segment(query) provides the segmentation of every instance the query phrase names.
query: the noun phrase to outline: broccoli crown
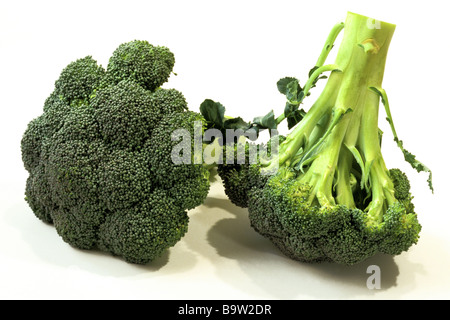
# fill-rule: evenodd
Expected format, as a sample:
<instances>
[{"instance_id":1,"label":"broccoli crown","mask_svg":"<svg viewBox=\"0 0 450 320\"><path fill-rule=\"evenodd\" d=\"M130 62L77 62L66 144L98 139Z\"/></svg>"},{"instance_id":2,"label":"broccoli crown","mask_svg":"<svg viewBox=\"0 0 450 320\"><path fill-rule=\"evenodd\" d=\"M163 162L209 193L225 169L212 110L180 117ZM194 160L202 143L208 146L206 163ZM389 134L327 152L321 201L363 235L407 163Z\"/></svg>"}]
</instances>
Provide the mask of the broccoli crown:
<instances>
[{"instance_id":1,"label":"broccoli crown","mask_svg":"<svg viewBox=\"0 0 450 320\"><path fill-rule=\"evenodd\" d=\"M133 41L121 45L112 55L106 71L89 56L71 63L64 69L55 84L55 88L45 102L42 114L29 123L21 142L22 157L25 168L29 173L25 193L29 206L40 220L52 224L64 241L80 249L100 249L134 263L147 264L179 241L187 231L189 218L186 211L202 204L209 190L208 172L202 165L176 164L171 160L171 149L176 142L171 140L171 133L178 128L193 133L194 121L205 122L200 114L187 110L187 103L182 93L174 89L159 88L168 79L174 63L174 55L166 47L155 47L144 41Z\"/></svg>"},{"instance_id":2,"label":"broccoli crown","mask_svg":"<svg viewBox=\"0 0 450 320\"><path fill-rule=\"evenodd\" d=\"M110 59L107 67L109 79L112 83L117 83L123 80L130 79L137 83L147 90L153 91L167 81L172 71L175 61L173 53L168 48L161 46L154 46L147 41L142 41L137 40L121 44L113 53Z\"/></svg>"},{"instance_id":3,"label":"broccoli crown","mask_svg":"<svg viewBox=\"0 0 450 320\"><path fill-rule=\"evenodd\" d=\"M249 209L249 217L252 227L258 232L271 240L284 254L293 259L305 262L333 261L342 264L351 265L362 261L378 252L395 255L408 250L410 246L418 241L418 235L421 229L411 203L411 197L409 193L405 198L399 198L384 211L381 223L374 224L366 212L362 209L339 204L331 206L312 205L308 200L313 192L313 185L303 183L300 179L287 176L281 172L269 179L263 188L254 189L250 192ZM403 179L401 183L408 183L406 176L402 175Z\"/></svg>"},{"instance_id":4,"label":"broccoli crown","mask_svg":"<svg viewBox=\"0 0 450 320\"><path fill-rule=\"evenodd\" d=\"M60 99L68 104L75 103L81 103L84 101L88 100L93 90L97 88L105 75L105 71L103 67L97 64L97 62L90 56L74 61L64 68L60 75L59 79L55 83L55 87L54 92Z\"/></svg>"},{"instance_id":5,"label":"broccoli crown","mask_svg":"<svg viewBox=\"0 0 450 320\"><path fill-rule=\"evenodd\" d=\"M331 75L318 98L307 112L298 113L299 117L288 119L289 125L295 125L280 144L276 156L268 160L249 165L225 167L220 170L227 194L234 203L248 208L251 225L259 233L268 238L284 253L292 259L308 262L330 261L348 265L358 263L378 252L393 255L402 253L418 242L421 227L414 209L409 180L400 169L388 170L382 155L378 116L380 97L386 109L395 141L405 155L405 159L418 171L430 172L429 184L431 188L431 172L410 153L404 150L402 141L398 139L393 124L386 95L381 86L388 49L395 26L381 21L381 29L367 27L367 17L349 13L345 25L345 33L334 65L321 66L333 43L327 43L303 90L295 78L284 78L278 83L280 91L285 90L288 101L285 113L290 112L299 106L320 75L319 70L331 71ZM344 25L338 25L327 40L334 39ZM287 113L278 118L288 118Z\"/></svg>"}]
</instances>

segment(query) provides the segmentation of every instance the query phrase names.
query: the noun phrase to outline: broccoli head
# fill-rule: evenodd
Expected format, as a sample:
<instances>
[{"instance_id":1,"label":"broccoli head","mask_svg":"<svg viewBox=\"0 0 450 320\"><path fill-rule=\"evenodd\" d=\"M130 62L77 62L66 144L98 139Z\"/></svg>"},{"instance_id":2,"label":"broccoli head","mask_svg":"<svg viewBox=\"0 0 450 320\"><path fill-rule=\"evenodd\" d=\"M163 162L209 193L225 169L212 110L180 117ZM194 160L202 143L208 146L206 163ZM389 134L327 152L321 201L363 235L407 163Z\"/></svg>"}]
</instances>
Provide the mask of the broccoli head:
<instances>
[{"instance_id":1,"label":"broccoli head","mask_svg":"<svg viewBox=\"0 0 450 320\"><path fill-rule=\"evenodd\" d=\"M284 78L278 82L278 88L288 99L284 114L277 119L287 118L291 130L280 143L277 154L269 159L260 159L257 163L221 169L225 190L233 203L248 208L251 225L257 232L271 240L282 252L292 259L308 262L330 261L347 265L358 263L377 253L396 255L406 251L418 241L421 228L412 200L409 178L399 169L387 169L381 150L381 132L378 127L380 99L384 105L395 141L412 167L419 172L430 172L429 185L432 190L431 171L403 147L403 142L398 139L393 123L386 94L381 87L388 48L395 29L394 25L380 21L381 28L370 28L369 18L349 12L345 24L338 24L331 32L323 51L306 84L302 89L295 78ZM304 112L297 109L319 78L322 71L332 71L321 93L308 111ZM345 26L345 31L334 65L322 65L339 32Z\"/></svg>"},{"instance_id":2,"label":"broccoli head","mask_svg":"<svg viewBox=\"0 0 450 320\"><path fill-rule=\"evenodd\" d=\"M145 41L134 41L120 45L114 52L105 71L91 56L71 62L62 72L53 91L44 103L43 113L29 123L21 142L22 157L25 169L29 172L25 193L28 204L37 217L44 222L52 223L63 240L77 248L103 250L133 263L145 264L160 256L166 249L176 244L187 231L189 218L187 211L203 203L209 191L208 171L200 164L175 164L171 159L171 149L176 142L171 140L171 133L179 128L193 133L195 120L201 124L205 121L200 114L188 110L184 95L175 89L160 88L168 79L174 64L174 56L167 48L153 46Z\"/></svg>"}]
</instances>

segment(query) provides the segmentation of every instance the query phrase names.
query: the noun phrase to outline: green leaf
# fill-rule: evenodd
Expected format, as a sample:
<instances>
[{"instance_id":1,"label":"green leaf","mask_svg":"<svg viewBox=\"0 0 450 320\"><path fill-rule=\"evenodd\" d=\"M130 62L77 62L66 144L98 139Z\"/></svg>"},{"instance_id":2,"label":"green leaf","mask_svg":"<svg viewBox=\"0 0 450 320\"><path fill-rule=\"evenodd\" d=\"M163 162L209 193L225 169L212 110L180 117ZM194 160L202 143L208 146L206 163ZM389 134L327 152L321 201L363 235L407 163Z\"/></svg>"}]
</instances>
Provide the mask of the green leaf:
<instances>
[{"instance_id":1,"label":"green leaf","mask_svg":"<svg viewBox=\"0 0 450 320\"><path fill-rule=\"evenodd\" d=\"M238 118L232 118L225 120L224 124L224 128L227 129L240 130L238 129L244 130L244 131L249 129L251 125L247 122L246 122L240 117L236 117Z\"/></svg>"},{"instance_id":2,"label":"green leaf","mask_svg":"<svg viewBox=\"0 0 450 320\"><path fill-rule=\"evenodd\" d=\"M200 106L200 112L203 116L208 124L208 128L224 129L225 107L221 104L210 99L205 99L203 103Z\"/></svg>"},{"instance_id":3,"label":"green leaf","mask_svg":"<svg viewBox=\"0 0 450 320\"><path fill-rule=\"evenodd\" d=\"M306 112L302 109L298 110L293 111L295 112L290 113L288 117L287 116L288 127L289 131L291 129L303 119L306 114Z\"/></svg>"},{"instance_id":4,"label":"green leaf","mask_svg":"<svg viewBox=\"0 0 450 320\"><path fill-rule=\"evenodd\" d=\"M299 110L299 105L297 104L293 104L289 102L287 102L284 111L285 119L286 117L288 124L288 128L290 129L296 125L297 123L301 121L306 114L306 113L303 109Z\"/></svg>"},{"instance_id":5,"label":"green leaf","mask_svg":"<svg viewBox=\"0 0 450 320\"><path fill-rule=\"evenodd\" d=\"M253 126L257 126L259 130L260 129L275 129L277 128L277 124L276 119L275 119L273 110L272 109L269 113L264 116L254 118L253 123L252 121Z\"/></svg>"},{"instance_id":6,"label":"green leaf","mask_svg":"<svg viewBox=\"0 0 450 320\"><path fill-rule=\"evenodd\" d=\"M326 75L322 75L314 79L313 80L310 88L314 88L316 85L318 81L318 80L322 79L326 79L327 77ZM319 66L314 66L309 72L308 77L311 78L311 77L318 68L319 70ZM306 95L309 95L309 91L308 94Z\"/></svg>"},{"instance_id":7,"label":"green leaf","mask_svg":"<svg viewBox=\"0 0 450 320\"><path fill-rule=\"evenodd\" d=\"M300 85L298 81L299 80L295 80L290 82L286 85L286 96L287 100L293 104L300 104L301 101L304 95L304 94Z\"/></svg>"},{"instance_id":8,"label":"green leaf","mask_svg":"<svg viewBox=\"0 0 450 320\"><path fill-rule=\"evenodd\" d=\"M315 71L319 68L319 66L315 66L311 69L310 70L308 74L308 77L311 78L311 77Z\"/></svg>"},{"instance_id":9,"label":"green leaf","mask_svg":"<svg viewBox=\"0 0 450 320\"><path fill-rule=\"evenodd\" d=\"M292 82L295 81L298 83L299 82L296 78L292 77L287 77L280 79L277 83L277 87L280 93L284 95L286 95L287 89L287 85Z\"/></svg>"},{"instance_id":10,"label":"green leaf","mask_svg":"<svg viewBox=\"0 0 450 320\"><path fill-rule=\"evenodd\" d=\"M238 137L250 133L249 130L254 130L256 134L257 138L260 131L267 129L277 129L277 122L274 115L273 110L264 116L254 118L253 122L247 122L240 117L233 118L231 117L225 116L225 107L221 104L210 99L205 99L203 103L200 106L200 111L207 123L206 129L217 129L221 131L223 138L227 137L227 130L234 130L234 136ZM242 130L242 132L237 132L237 130Z\"/></svg>"},{"instance_id":11,"label":"green leaf","mask_svg":"<svg viewBox=\"0 0 450 320\"><path fill-rule=\"evenodd\" d=\"M287 102L285 106L284 113L284 114L286 118L290 116L289 115L297 110L299 106L295 104L291 104L290 102Z\"/></svg>"}]
</instances>

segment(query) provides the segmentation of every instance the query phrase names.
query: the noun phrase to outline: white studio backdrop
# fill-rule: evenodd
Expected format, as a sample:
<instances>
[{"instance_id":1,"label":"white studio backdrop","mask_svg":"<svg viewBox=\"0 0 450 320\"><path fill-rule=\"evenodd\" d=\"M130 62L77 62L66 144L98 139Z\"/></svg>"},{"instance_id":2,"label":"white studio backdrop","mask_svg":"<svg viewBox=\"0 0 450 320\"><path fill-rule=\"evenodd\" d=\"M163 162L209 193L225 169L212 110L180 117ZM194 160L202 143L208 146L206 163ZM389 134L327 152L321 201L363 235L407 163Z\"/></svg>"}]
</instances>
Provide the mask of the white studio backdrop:
<instances>
[{"instance_id":1,"label":"white studio backdrop","mask_svg":"<svg viewBox=\"0 0 450 320\"><path fill-rule=\"evenodd\" d=\"M0 189L0 299L105 299L336 299L366 299L449 298L450 238L446 230L450 222L446 201L448 190L447 156L449 103L447 97L449 83L445 66L449 53L447 13L445 1L240 1L4 1L0 2L0 83L1 101L0 133L2 147ZM245 211L228 202L219 181L214 182L206 203L190 212L189 231L185 238L160 259L147 266L132 265L104 254L73 249L60 239L53 228L36 219L24 200L24 190L27 173L23 168L20 152L20 140L28 122L42 112L42 106L61 71L69 62L90 55L105 67L111 54L119 44L136 39L168 47L175 55L175 73L164 86L178 89L185 95L191 110L197 111L201 102L208 97L226 106L228 115L246 118L265 114L272 109L281 111L285 101L276 88L276 81L285 76L293 76L305 81L309 70L314 64L331 27L345 18L347 10L398 25L389 50L384 81L397 131L406 147L433 170L435 193L431 194L426 183L426 174L418 174L403 161L401 153L392 140L387 122L383 121L385 110L380 110L380 126L386 133L382 151L389 166L403 168L410 178L417 212L424 228L418 245L398 257L378 257L353 267L303 264L289 260L250 228ZM378 264L382 271L381 289L369 289L366 284L368 266Z\"/></svg>"}]
</instances>

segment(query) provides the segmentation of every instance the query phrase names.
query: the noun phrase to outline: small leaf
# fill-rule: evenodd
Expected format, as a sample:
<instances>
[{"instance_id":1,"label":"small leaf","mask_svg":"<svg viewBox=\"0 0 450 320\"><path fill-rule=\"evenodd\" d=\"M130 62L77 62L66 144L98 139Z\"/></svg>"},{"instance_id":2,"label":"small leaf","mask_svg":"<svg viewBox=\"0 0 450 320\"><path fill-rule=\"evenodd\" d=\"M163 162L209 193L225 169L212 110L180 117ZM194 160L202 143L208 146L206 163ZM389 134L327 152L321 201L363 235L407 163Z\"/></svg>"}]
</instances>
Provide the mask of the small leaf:
<instances>
[{"instance_id":1,"label":"small leaf","mask_svg":"<svg viewBox=\"0 0 450 320\"><path fill-rule=\"evenodd\" d=\"M225 120L224 124L224 128L227 129L239 130L240 129L245 131L249 129L251 125L247 122L246 122L240 117L236 117L238 118L233 118Z\"/></svg>"},{"instance_id":2,"label":"small leaf","mask_svg":"<svg viewBox=\"0 0 450 320\"><path fill-rule=\"evenodd\" d=\"M292 104L288 102L287 102L285 106L284 113L287 119L289 117L291 113L295 112L298 108L300 106L293 104Z\"/></svg>"},{"instance_id":3,"label":"small leaf","mask_svg":"<svg viewBox=\"0 0 450 320\"><path fill-rule=\"evenodd\" d=\"M277 83L277 87L280 93L284 95L286 95L287 90L287 86L290 82L295 81L298 83L298 81L296 78L292 77L287 77L280 79Z\"/></svg>"},{"instance_id":4,"label":"small leaf","mask_svg":"<svg viewBox=\"0 0 450 320\"><path fill-rule=\"evenodd\" d=\"M289 82L286 87L286 94L287 100L293 104L300 104L301 100L299 100L300 95L301 97L302 92L302 88L301 88L299 83L298 80L294 80L294 81Z\"/></svg>"},{"instance_id":5,"label":"small leaf","mask_svg":"<svg viewBox=\"0 0 450 320\"><path fill-rule=\"evenodd\" d=\"M207 123L209 128L223 129L224 127L225 107L221 104L210 99L205 99L203 103L200 106L200 112L205 119Z\"/></svg>"},{"instance_id":6,"label":"small leaf","mask_svg":"<svg viewBox=\"0 0 450 320\"><path fill-rule=\"evenodd\" d=\"M254 118L253 123L255 125L259 127L259 129L276 129L277 127L276 119L275 119L273 110L272 109L269 113L262 117L258 117Z\"/></svg>"},{"instance_id":7,"label":"small leaf","mask_svg":"<svg viewBox=\"0 0 450 320\"><path fill-rule=\"evenodd\" d=\"M299 105L295 104L291 104L290 102L287 102L284 111L285 118L287 119L288 124L288 128L290 129L296 125L297 123L301 121L306 114L306 113L303 109L299 110Z\"/></svg>"},{"instance_id":8,"label":"small leaf","mask_svg":"<svg viewBox=\"0 0 450 320\"><path fill-rule=\"evenodd\" d=\"M306 112L302 109L298 110L293 111L295 112L290 113L288 117L287 116L288 128L290 130L292 128L301 121L306 114Z\"/></svg>"},{"instance_id":9,"label":"small leaf","mask_svg":"<svg viewBox=\"0 0 450 320\"><path fill-rule=\"evenodd\" d=\"M311 87L312 88L316 87L316 85L318 81L318 80L322 79L326 79L327 77L326 75L322 75L313 80ZM320 67L316 66L312 68L309 72L309 77L311 77L315 71ZM308 95L310 94L308 91Z\"/></svg>"},{"instance_id":10,"label":"small leaf","mask_svg":"<svg viewBox=\"0 0 450 320\"><path fill-rule=\"evenodd\" d=\"M301 103L303 101L305 94L303 90L301 91L299 91L297 97L297 101Z\"/></svg>"},{"instance_id":11,"label":"small leaf","mask_svg":"<svg viewBox=\"0 0 450 320\"><path fill-rule=\"evenodd\" d=\"M315 66L311 69L310 70L308 74L309 79L315 71L319 68L319 66Z\"/></svg>"}]
</instances>

